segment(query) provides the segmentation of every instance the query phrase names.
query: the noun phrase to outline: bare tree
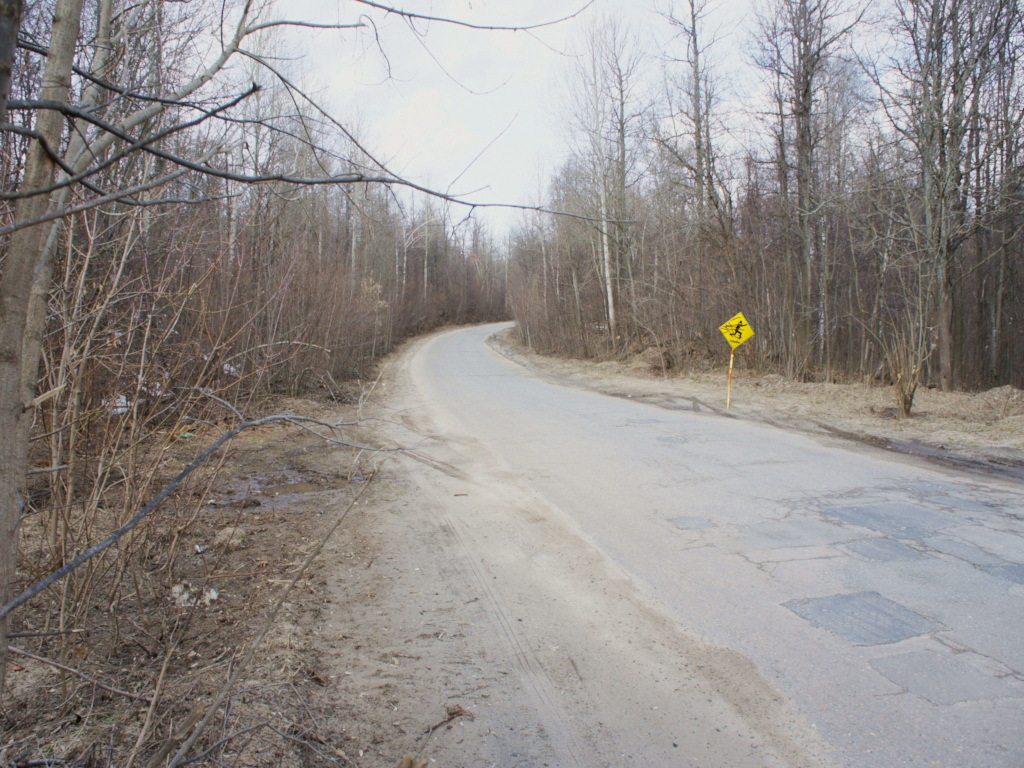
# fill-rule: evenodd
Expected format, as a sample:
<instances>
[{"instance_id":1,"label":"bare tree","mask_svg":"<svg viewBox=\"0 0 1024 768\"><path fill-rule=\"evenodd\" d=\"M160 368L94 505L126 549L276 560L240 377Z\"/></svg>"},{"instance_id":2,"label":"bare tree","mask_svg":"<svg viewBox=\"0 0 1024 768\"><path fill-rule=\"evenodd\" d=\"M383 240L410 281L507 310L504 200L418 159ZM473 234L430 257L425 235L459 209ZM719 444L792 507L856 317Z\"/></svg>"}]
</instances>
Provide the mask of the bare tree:
<instances>
[{"instance_id":1,"label":"bare tree","mask_svg":"<svg viewBox=\"0 0 1024 768\"><path fill-rule=\"evenodd\" d=\"M646 275L642 322L653 342L672 356L667 347L676 345L675 356L684 355L689 344L717 325L709 322L723 299L739 290L732 189L722 170L725 163L722 146L725 127L719 104L718 81L712 56L717 39L705 28L710 3L686 0L679 11L664 15L675 32L667 52L665 108L653 108L649 131L653 142L652 177L657 179L648 191L660 213L643 227L646 237L653 242L663 239L671 243L663 255L659 247L641 263ZM678 304L666 313L664 290L670 285ZM657 237L659 232L674 233L667 238Z\"/></svg>"},{"instance_id":2,"label":"bare tree","mask_svg":"<svg viewBox=\"0 0 1024 768\"><path fill-rule=\"evenodd\" d=\"M669 152L673 159L692 176L697 213L702 229L714 228L718 245L725 245L731 234L731 215L729 209L729 190L717 173L720 158L715 134L720 130L715 112L717 99L716 82L709 60L709 52L715 41L705 41L704 23L709 7L707 0L687 0L682 15L668 14L667 19L676 30L684 50L681 58L672 57L673 63L681 63L686 67L683 76L670 83L670 88L679 90L682 97L678 110L672 109L668 120L674 131L669 134L657 123L654 127L654 140ZM676 102L670 94L668 102L672 106ZM678 142L684 138L689 143L682 145Z\"/></svg>"},{"instance_id":3,"label":"bare tree","mask_svg":"<svg viewBox=\"0 0 1024 768\"><path fill-rule=\"evenodd\" d=\"M574 126L582 138L582 155L590 171L595 196L601 272L610 350L615 350L629 333L621 309L624 288L627 301L631 290L631 239L628 202L630 188L635 178L635 140L639 133L642 106L638 104L639 73L642 59L635 35L617 20L606 19L589 31L583 56L572 87L575 98L572 106Z\"/></svg>"},{"instance_id":4,"label":"bare tree","mask_svg":"<svg viewBox=\"0 0 1024 768\"><path fill-rule=\"evenodd\" d=\"M29 432L32 422L50 264L57 235L55 228L39 225L18 230L9 244L0 285L0 433L7 436L0 444L0 601L6 604L12 595L18 551L19 527L25 504L23 489L28 467ZM50 109L42 112L37 121L34 142L25 167L23 187L36 193L22 199L17 208L18 220L29 221L42 218L50 206L50 196L41 192L51 186L57 166L55 154L62 138L63 118L59 111ZM71 71L83 0L59 0L55 11L48 57L40 94L41 100L63 103L67 100L71 83ZM7 616L0 617L0 688L4 685L6 670Z\"/></svg>"},{"instance_id":5,"label":"bare tree","mask_svg":"<svg viewBox=\"0 0 1024 768\"><path fill-rule=\"evenodd\" d=\"M820 139L819 115L829 62L860 19L848 20L849 12L836 0L775 0L758 19L755 62L766 72L772 83L776 124L774 141L781 199L788 200L791 177L797 187L792 205L795 218L797 268L791 272L793 299L798 312L790 338L790 375L802 376L809 357L807 347L813 339L816 359L824 359L829 329L826 320L827 286L827 258L821 218L817 152Z\"/></svg>"},{"instance_id":6,"label":"bare tree","mask_svg":"<svg viewBox=\"0 0 1024 768\"><path fill-rule=\"evenodd\" d=\"M1000 66L1019 39L1022 12L1017 2L998 0L965 3L961 0L905 0L897 4L898 16L893 33L900 45L900 54L891 64L899 76L895 86L876 75L884 106L895 130L914 148L916 177L911 182L917 204L914 219L908 222L934 295L934 321L938 384L947 391L958 381L957 285L962 276L962 246L978 229L982 219L974 204L972 186L979 178L978 173L1003 143L1007 134L1017 134L1022 114L1019 102L999 119L985 111L986 95L998 84Z\"/></svg>"}]
</instances>

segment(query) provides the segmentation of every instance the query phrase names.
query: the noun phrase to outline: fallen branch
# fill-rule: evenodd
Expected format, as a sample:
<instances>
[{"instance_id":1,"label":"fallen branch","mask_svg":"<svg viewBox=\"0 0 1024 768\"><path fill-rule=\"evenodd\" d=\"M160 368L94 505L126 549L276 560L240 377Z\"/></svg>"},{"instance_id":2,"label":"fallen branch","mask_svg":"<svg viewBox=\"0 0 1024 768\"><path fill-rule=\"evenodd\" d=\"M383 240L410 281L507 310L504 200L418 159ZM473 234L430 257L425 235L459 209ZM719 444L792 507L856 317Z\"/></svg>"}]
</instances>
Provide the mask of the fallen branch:
<instances>
[{"instance_id":1,"label":"fallen branch","mask_svg":"<svg viewBox=\"0 0 1024 768\"><path fill-rule=\"evenodd\" d=\"M150 702L150 698L121 690L105 684L80 671L55 661L12 646L7 646L7 652L22 656L54 667L73 674L97 687L112 693L133 699L137 701Z\"/></svg>"},{"instance_id":2,"label":"fallen branch","mask_svg":"<svg viewBox=\"0 0 1024 768\"><path fill-rule=\"evenodd\" d=\"M440 728L448 725L455 720L461 717L473 718L472 713L459 705L452 705L447 708L448 717L425 730L422 736L428 736L432 734Z\"/></svg>"}]
</instances>

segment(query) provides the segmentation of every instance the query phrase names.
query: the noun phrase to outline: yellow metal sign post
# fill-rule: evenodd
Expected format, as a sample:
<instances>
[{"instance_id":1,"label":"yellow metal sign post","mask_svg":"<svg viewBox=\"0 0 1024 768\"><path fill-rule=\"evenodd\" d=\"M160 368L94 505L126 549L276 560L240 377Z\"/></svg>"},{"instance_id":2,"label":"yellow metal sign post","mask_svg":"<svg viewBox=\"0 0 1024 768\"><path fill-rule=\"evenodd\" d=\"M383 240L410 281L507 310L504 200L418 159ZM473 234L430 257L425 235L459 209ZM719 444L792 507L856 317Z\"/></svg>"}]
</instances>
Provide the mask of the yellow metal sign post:
<instances>
[{"instance_id":1,"label":"yellow metal sign post","mask_svg":"<svg viewBox=\"0 0 1024 768\"><path fill-rule=\"evenodd\" d=\"M727 399L726 408L730 410L731 402L731 386L733 374L734 355L737 347L749 339L754 335L754 331L742 313L738 313L719 328L731 348L727 384Z\"/></svg>"}]
</instances>

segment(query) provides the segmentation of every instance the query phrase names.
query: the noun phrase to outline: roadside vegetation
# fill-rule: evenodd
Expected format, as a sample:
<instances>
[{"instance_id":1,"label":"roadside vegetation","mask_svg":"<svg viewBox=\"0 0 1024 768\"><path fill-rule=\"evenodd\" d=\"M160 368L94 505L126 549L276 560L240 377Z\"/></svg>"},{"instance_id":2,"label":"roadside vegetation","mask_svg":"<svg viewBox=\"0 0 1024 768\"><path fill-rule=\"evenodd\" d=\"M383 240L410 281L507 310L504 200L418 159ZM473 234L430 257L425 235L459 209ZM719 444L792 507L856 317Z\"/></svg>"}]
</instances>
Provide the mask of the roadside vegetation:
<instances>
[{"instance_id":1,"label":"roadside vegetation","mask_svg":"<svg viewBox=\"0 0 1024 768\"><path fill-rule=\"evenodd\" d=\"M668 41L660 51L621 18L596 22L578 52L578 66L565 82L566 126L575 151L550 179L546 205L593 219L533 217L517 229L511 242L509 299L523 341L542 353L619 360L645 352L667 370L725 360L729 350L717 328L740 310L758 334L737 353L737 363L799 381L860 380L891 384L898 416L910 416L919 387L949 390L1024 385L1024 338L1017 330L1024 308L1022 160L1024 13L1013 0L906 0L870 5L828 0L772 0L758 4L752 32L739 43L709 19L716 6L703 0L683 0L661 22ZM731 81L727 58L742 49L760 78L755 82ZM650 71L663 67L661 86L651 87Z\"/></svg>"}]
</instances>

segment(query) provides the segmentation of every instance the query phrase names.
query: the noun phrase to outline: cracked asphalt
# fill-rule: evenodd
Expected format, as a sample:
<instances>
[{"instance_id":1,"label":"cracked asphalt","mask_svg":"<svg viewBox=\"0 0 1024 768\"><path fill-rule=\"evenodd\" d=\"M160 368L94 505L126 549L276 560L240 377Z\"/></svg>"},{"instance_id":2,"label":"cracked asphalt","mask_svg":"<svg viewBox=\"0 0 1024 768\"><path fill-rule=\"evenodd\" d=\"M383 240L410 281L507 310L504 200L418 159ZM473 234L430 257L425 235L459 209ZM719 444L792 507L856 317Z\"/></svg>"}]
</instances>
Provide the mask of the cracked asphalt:
<instances>
[{"instance_id":1,"label":"cracked asphalt","mask_svg":"<svg viewBox=\"0 0 1024 768\"><path fill-rule=\"evenodd\" d=\"M499 356L484 343L495 325L443 334L432 341L418 377L434 409L444 409L459 429L473 435L511 476L573 519L583 537L626 571L639 588L684 627L721 646L740 652L784 693L828 745L834 762L847 766L1024 766L1024 484L967 474L830 437L810 436L709 412L661 408L553 383Z\"/></svg>"}]
</instances>

